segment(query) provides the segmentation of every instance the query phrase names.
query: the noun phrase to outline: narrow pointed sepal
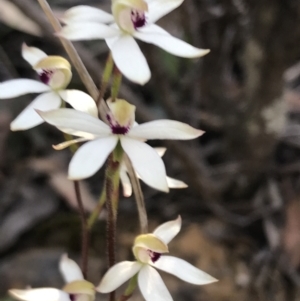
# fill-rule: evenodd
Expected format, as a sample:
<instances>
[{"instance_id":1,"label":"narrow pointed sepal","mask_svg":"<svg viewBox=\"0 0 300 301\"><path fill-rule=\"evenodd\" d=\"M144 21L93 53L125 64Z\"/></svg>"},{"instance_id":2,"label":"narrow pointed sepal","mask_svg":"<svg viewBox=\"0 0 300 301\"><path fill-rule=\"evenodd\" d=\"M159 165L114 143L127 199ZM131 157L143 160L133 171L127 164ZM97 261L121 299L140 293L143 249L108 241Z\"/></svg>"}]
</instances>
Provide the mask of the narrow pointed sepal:
<instances>
[{"instance_id":1,"label":"narrow pointed sepal","mask_svg":"<svg viewBox=\"0 0 300 301\"><path fill-rule=\"evenodd\" d=\"M13 298L24 301L42 301L40 300L47 301L70 301L69 294L60 290L53 288L39 288L37 289L26 289L28 290L13 289L9 290L9 293Z\"/></svg>"},{"instance_id":2,"label":"narrow pointed sepal","mask_svg":"<svg viewBox=\"0 0 300 301\"><path fill-rule=\"evenodd\" d=\"M59 268L62 275L66 283L69 283L78 280L83 280L84 278L81 270L77 263L73 260L69 258L67 254L63 254L60 260L59 264Z\"/></svg>"},{"instance_id":3,"label":"narrow pointed sepal","mask_svg":"<svg viewBox=\"0 0 300 301\"><path fill-rule=\"evenodd\" d=\"M142 293L142 294L146 301L173 301L172 297L170 294L161 277L155 269L148 265L145 265L141 270L138 276L138 281L139 287Z\"/></svg>"},{"instance_id":4,"label":"narrow pointed sepal","mask_svg":"<svg viewBox=\"0 0 300 301\"><path fill-rule=\"evenodd\" d=\"M203 271L199 269L187 262L179 258L171 256L162 256L159 260L152 264L154 267L171 274L175 276L184 281L197 285L204 285L212 283L218 281L218 280Z\"/></svg>"},{"instance_id":5,"label":"narrow pointed sepal","mask_svg":"<svg viewBox=\"0 0 300 301\"><path fill-rule=\"evenodd\" d=\"M115 265L109 269L103 277L100 283L96 288L97 291L101 293L108 293L113 291L127 281L137 273L141 269L142 265L141 263L137 262L124 261Z\"/></svg>"},{"instance_id":6,"label":"narrow pointed sepal","mask_svg":"<svg viewBox=\"0 0 300 301\"><path fill-rule=\"evenodd\" d=\"M179 233L181 229L182 221L181 216L178 216L177 219L170 221L164 223L158 227L153 231L153 234L159 238L166 244L167 244Z\"/></svg>"}]
</instances>

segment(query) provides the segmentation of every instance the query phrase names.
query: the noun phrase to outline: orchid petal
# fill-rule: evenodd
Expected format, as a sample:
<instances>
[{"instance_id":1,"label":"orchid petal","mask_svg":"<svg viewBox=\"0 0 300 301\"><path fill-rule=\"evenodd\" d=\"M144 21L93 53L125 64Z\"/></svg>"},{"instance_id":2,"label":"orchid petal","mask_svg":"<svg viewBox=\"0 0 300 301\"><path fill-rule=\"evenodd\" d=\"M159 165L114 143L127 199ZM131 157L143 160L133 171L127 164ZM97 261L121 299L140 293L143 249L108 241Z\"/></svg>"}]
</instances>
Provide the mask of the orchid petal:
<instances>
[{"instance_id":1,"label":"orchid petal","mask_svg":"<svg viewBox=\"0 0 300 301\"><path fill-rule=\"evenodd\" d=\"M163 0L165 1L157 0L154 0L150 1L145 1L148 2L148 8L149 14L148 12L147 18L148 22L153 23L154 23L161 18L175 9L182 4L184 0Z\"/></svg>"},{"instance_id":2,"label":"orchid petal","mask_svg":"<svg viewBox=\"0 0 300 301\"><path fill-rule=\"evenodd\" d=\"M108 270L102 279L96 290L101 293L108 293L113 291L127 281L132 277L141 269L142 265L141 263L137 262L124 261L115 265Z\"/></svg>"},{"instance_id":3,"label":"orchid petal","mask_svg":"<svg viewBox=\"0 0 300 301\"><path fill-rule=\"evenodd\" d=\"M174 189L181 189L186 188L189 186L186 183L180 180L175 179L167 176L166 179L167 179L168 187Z\"/></svg>"},{"instance_id":4,"label":"orchid petal","mask_svg":"<svg viewBox=\"0 0 300 301\"><path fill-rule=\"evenodd\" d=\"M97 119L90 115L83 112L77 111L73 109L67 109L63 108L65 109L61 109L45 112L39 111L40 116L48 123L55 126L62 131L68 134L78 136L83 138L92 139L96 137L106 137L111 134L111 130L108 125L101 121L102 120Z\"/></svg>"},{"instance_id":5,"label":"orchid petal","mask_svg":"<svg viewBox=\"0 0 300 301\"><path fill-rule=\"evenodd\" d=\"M168 148L162 147L155 147L154 149L158 154L160 157L163 157L167 149Z\"/></svg>"},{"instance_id":6,"label":"orchid petal","mask_svg":"<svg viewBox=\"0 0 300 301\"><path fill-rule=\"evenodd\" d=\"M93 7L84 5L81 5L70 8L64 14L63 18L61 19L64 23L68 24L74 22L92 22L109 23L114 21L114 17L110 14L100 9Z\"/></svg>"},{"instance_id":7,"label":"orchid petal","mask_svg":"<svg viewBox=\"0 0 300 301\"><path fill-rule=\"evenodd\" d=\"M85 93L79 90L63 90L58 92L61 97L64 101L68 103L74 108L79 111L81 111L91 115L92 116L96 118L98 118L98 110L95 102L92 97Z\"/></svg>"},{"instance_id":8,"label":"orchid petal","mask_svg":"<svg viewBox=\"0 0 300 301\"><path fill-rule=\"evenodd\" d=\"M154 263L149 263L153 266L157 268L173 275L184 281L197 285L203 285L215 282L218 280L187 262L179 258L174 257L170 256L162 256Z\"/></svg>"},{"instance_id":9,"label":"orchid petal","mask_svg":"<svg viewBox=\"0 0 300 301\"><path fill-rule=\"evenodd\" d=\"M170 35L166 35L154 33L147 33L136 31L133 36L147 43L153 44L176 56L187 58L195 58L203 56L207 54L211 50L205 49L200 49L193 46L181 40Z\"/></svg>"},{"instance_id":10,"label":"orchid petal","mask_svg":"<svg viewBox=\"0 0 300 301\"><path fill-rule=\"evenodd\" d=\"M147 122L138 126L132 128L127 136L129 137L141 139L165 139L186 140L193 139L198 137L202 135L204 131L196 129L184 123L172 120L154 120L156 121Z\"/></svg>"},{"instance_id":11,"label":"orchid petal","mask_svg":"<svg viewBox=\"0 0 300 301\"><path fill-rule=\"evenodd\" d=\"M132 186L129 178L126 171L125 167L123 166L124 164L123 162L120 171L120 178L123 190L123 196L126 197L130 197L132 194Z\"/></svg>"},{"instance_id":12,"label":"orchid petal","mask_svg":"<svg viewBox=\"0 0 300 301\"><path fill-rule=\"evenodd\" d=\"M62 255L59 265L59 269L66 283L69 283L78 280L83 280L84 278L81 270L76 262L69 258L68 258L67 254L63 254L65 255Z\"/></svg>"},{"instance_id":13,"label":"orchid petal","mask_svg":"<svg viewBox=\"0 0 300 301\"><path fill-rule=\"evenodd\" d=\"M98 139L86 143L77 150L72 159L70 163L68 172L69 176L69 179L76 180L84 179L93 175L101 168L108 156L116 146L118 140L117 136L111 136L104 138Z\"/></svg>"},{"instance_id":14,"label":"orchid petal","mask_svg":"<svg viewBox=\"0 0 300 301\"><path fill-rule=\"evenodd\" d=\"M161 277L155 269L148 265L145 265L140 271L138 275L138 281L139 287L143 296L146 301L173 301L173 300L170 294Z\"/></svg>"},{"instance_id":15,"label":"orchid petal","mask_svg":"<svg viewBox=\"0 0 300 301\"><path fill-rule=\"evenodd\" d=\"M33 100L15 119L11 122L10 127L12 131L25 130L29 129L38 125L44 122L43 120L35 110L44 110L46 111L56 109L60 107L61 101L60 97L56 93L52 92L48 92L40 95Z\"/></svg>"},{"instance_id":16,"label":"orchid petal","mask_svg":"<svg viewBox=\"0 0 300 301\"><path fill-rule=\"evenodd\" d=\"M167 184L165 167L163 162L159 156L152 147L143 142L126 137L122 137L120 139L122 147L127 154L131 161L135 170L139 175L142 180L149 186L161 191L168 192L169 190Z\"/></svg>"},{"instance_id":17,"label":"orchid petal","mask_svg":"<svg viewBox=\"0 0 300 301\"><path fill-rule=\"evenodd\" d=\"M47 54L38 48L34 47L30 47L23 43L22 48L22 57L32 66L36 65L38 62L48 56L47 55Z\"/></svg>"},{"instance_id":18,"label":"orchid petal","mask_svg":"<svg viewBox=\"0 0 300 301\"><path fill-rule=\"evenodd\" d=\"M0 99L7 99L16 97L30 93L40 93L45 92L50 90L49 86L35 80L27 79L14 79L12 80L11 80L0 83Z\"/></svg>"},{"instance_id":19,"label":"orchid petal","mask_svg":"<svg viewBox=\"0 0 300 301\"><path fill-rule=\"evenodd\" d=\"M166 30L159 26L155 24L147 24L146 26L142 27L141 27L136 31L146 34L155 34L170 35L170 33L166 31Z\"/></svg>"},{"instance_id":20,"label":"orchid petal","mask_svg":"<svg viewBox=\"0 0 300 301\"><path fill-rule=\"evenodd\" d=\"M42 301L40 300L47 301L70 301L69 294L66 293L60 290L53 288L40 288L38 289L29 289L25 290L13 289L9 290L9 294L13 297L19 300L30 301Z\"/></svg>"},{"instance_id":21,"label":"orchid petal","mask_svg":"<svg viewBox=\"0 0 300 301\"><path fill-rule=\"evenodd\" d=\"M119 30L107 25L99 23L93 22L84 22L80 23L76 23L64 26L60 32L57 35L68 39L74 41L84 40L103 39L115 37L119 35L120 31Z\"/></svg>"},{"instance_id":22,"label":"orchid petal","mask_svg":"<svg viewBox=\"0 0 300 301\"><path fill-rule=\"evenodd\" d=\"M151 74L149 67L146 60L137 43L132 36L128 35L123 35L119 37L112 39L106 39L106 42L112 53L113 59L115 63L123 75L133 82L143 85L150 80Z\"/></svg>"},{"instance_id":23,"label":"orchid petal","mask_svg":"<svg viewBox=\"0 0 300 301\"><path fill-rule=\"evenodd\" d=\"M158 227L153 231L153 234L159 238L166 244L168 244L179 232L181 228L182 221L180 216L178 216L178 218L174 220L164 223Z\"/></svg>"}]
</instances>

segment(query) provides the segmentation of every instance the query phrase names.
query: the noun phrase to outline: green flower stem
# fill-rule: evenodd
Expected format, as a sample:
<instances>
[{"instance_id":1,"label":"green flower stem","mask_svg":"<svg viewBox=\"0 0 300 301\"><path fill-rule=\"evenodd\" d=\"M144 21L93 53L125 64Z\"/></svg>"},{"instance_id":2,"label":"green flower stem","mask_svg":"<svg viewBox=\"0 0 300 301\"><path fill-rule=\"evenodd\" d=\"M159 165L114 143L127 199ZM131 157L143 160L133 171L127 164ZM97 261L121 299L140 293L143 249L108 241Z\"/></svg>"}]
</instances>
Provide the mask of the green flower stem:
<instances>
[{"instance_id":1,"label":"green flower stem","mask_svg":"<svg viewBox=\"0 0 300 301\"><path fill-rule=\"evenodd\" d=\"M110 268L116 263L115 256L115 248L116 226L119 195L120 169L123 154L123 150L119 142L118 144L113 152L109 157L107 162L107 166L105 176L106 199L107 217L107 248L108 262ZM115 301L115 292L110 292L110 301Z\"/></svg>"},{"instance_id":2,"label":"green flower stem","mask_svg":"<svg viewBox=\"0 0 300 301\"><path fill-rule=\"evenodd\" d=\"M115 65L113 75L113 81L111 89L111 95L112 101L115 101L116 97L117 98L119 91L122 80L122 75L118 68Z\"/></svg>"},{"instance_id":3,"label":"green flower stem","mask_svg":"<svg viewBox=\"0 0 300 301\"><path fill-rule=\"evenodd\" d=\"M110 52L107 59L103 73L101 83L99 95L97 99L96 103L99 107L99 104L103 98L105 94L113 69L114 65L111 52Z\"/></svg>"},{"instance_id":4,"label":"green flower stem","mask_svg":"<svg viewBox=\"0 0 300 301\"><path fill-rule=\"evenodd\" d=\"M106 193L105 184L104 187L100 196L98 203L96 207L88 219L87 223L88 225L88 229L91 230L98 218L103 208L106 201Z\"/></svg>"},{"instance_id":5,"label":"green flower stem","mask_svg":"<svg viewBox=\"0 0 300 301\"><path fill-rule=\"evenodd\" d=\"M125 301L129 299L132 295L137 285L137 281L138 273L136 275L131 278L129 283L124 293L124 294L119 297L118 301Z\"/></svg>"}]
</instances>

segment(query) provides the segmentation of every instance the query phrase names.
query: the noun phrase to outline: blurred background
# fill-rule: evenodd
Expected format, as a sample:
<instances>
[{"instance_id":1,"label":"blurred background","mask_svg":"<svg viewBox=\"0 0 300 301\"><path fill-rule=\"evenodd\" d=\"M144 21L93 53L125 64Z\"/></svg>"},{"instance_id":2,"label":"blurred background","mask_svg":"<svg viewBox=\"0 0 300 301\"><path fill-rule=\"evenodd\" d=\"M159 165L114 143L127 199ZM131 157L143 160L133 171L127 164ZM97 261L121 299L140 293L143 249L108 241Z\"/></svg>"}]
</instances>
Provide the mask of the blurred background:
<instances>
[{"instance_id":1,"label":"blurred background","mask_svg":"<svg viewBox=\"0 0 300 301\"><path fill-rule=\"evenodd\" d=\"M144 88L124 80L120 95L137 106L137 121L141 122L161 118L177 119L207 131L200 139L183 142L154 141L151 145L168 147L164 159L168 175L185 181L190 187L184 190L173 190L168 194L161 193L142 184L150 221L150 229L181 214L183 221L182 231L170 245L172 254L183 258L219 279L218 283L202 287L186 284L168 275L163 276L175 300L205 301L248 300L273 301L300 300L300 119L300 2L296 0L186 0L181 7L159 21L160 25L173 34L198 47L212 49L208 55L198 60L190 60L174 57L154 46L140 43L152 71L152 79ZM0 100L0 300L12 300L6 294L7 289L48 286L62 287L63 282L58 270L58 260L63 252L78 261L80 256L80 223L72 184L67 178L66 171L71 155L70 150L54 151L50 145L63 141L63 136L54 128L45 124L25 132L10 132L9 123L34 98L32 94L19 99ZM40 48L49 54L67 56L35 0L0 0L0 81L16 78L37 78L35 73L21 56L21 43ZM118 260L132 259L131 246L139 228L134 198L121 198L118 220ZM92 230L89 279L97 285L107 266L105 259L105 211ZM74 44L97 85L108 53L106 44L100 40ZM103 183L103 169L97 175L82 183L83 200L87 214L94 208ZM50 0L50 4L58 18L69 7L81 4L93 5L110 11L110 0ZM70 88L85 90L74 69L74 76ZM132 300L142 300L140 293L136 291ZM107 296L101 295L99 300L106 300Z\"/></svg>"}]
</instances>

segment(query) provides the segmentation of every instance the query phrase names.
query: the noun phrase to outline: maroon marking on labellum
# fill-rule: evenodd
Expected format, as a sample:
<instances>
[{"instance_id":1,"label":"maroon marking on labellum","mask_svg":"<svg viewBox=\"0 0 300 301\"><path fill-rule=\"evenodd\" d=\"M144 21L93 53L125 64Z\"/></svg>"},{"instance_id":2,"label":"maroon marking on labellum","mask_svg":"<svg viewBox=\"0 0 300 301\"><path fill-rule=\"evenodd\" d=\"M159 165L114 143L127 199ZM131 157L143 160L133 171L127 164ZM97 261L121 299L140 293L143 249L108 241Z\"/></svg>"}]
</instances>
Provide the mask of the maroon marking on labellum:
<instances>
[{"instance_id":1,"label":"maroon marking on labellum","mask_svg":"<svg viewBox=\"0 0 300 301\"><path fill-rule=\"evenodd\" d=\"M124 127L119 125L116 125L111 127L112 131L113 134L122 135L123 135L127 134L129 129L128 127Z\"/></svg>"},{"instance_id":2,"label":"maroon marking on labellum","mask_svg":"<svg viewBox=\"0 0 300 301\"><path fill-rule=\"evenodd\" d=\"M108 114L106 115L107 121L108 121L113 134L120 135L124 135L128 133L129 129L129 127L126 127L122 126L115 122L114 124L113 121L112 117Z\"/></svg>"},{"instance_id":3,"label":"maroon marking on labellum","mask_svg":"<svg viewBox=\"0 0 300 301\"><path fill-rule=\"evenodd\" d=\"M132 10L131 13L131 19L135 28L136 29L142 27L146 24L146 19L144 13L143 13L136 11Z\"/></svg>"},{"instance_id":4,"label":"maroon marking on labellum","mask_svg":"<svg viewBox=\"0 0 300 301\"><path fill-rule=\"evenodd\" d=\"M69 297L71 301L76 301L76 295L72 294L69 294Z\"/></svg>"},{"instance_id":5,"label":"maroon marking on labellum","mask_svg":"<svg viewBox=\"0 0 300 301\"><path fill-rule=\"evenodd\" d=\"M48 84L50 80L53 73L53 70L42 70L42 73L39 74L39 77L41 81L45 84Z\"/></svg>"},{"instance_id":6,"label":"maroon marking on labellum","mask_svg":"<svg viewBox=\"0 0 300 301\"><path fill-rule=\"evenodd\" d=\"M156 252L154 252L150 250L148 250L148 253L150 257L152 262L155 263L161 256L161 254Z\"/></svg>"}]
</instances>

